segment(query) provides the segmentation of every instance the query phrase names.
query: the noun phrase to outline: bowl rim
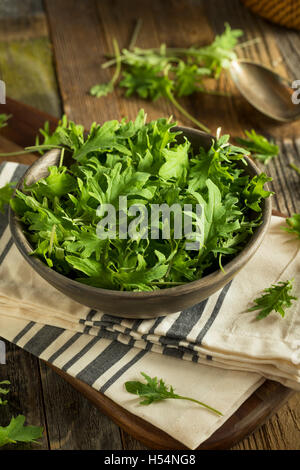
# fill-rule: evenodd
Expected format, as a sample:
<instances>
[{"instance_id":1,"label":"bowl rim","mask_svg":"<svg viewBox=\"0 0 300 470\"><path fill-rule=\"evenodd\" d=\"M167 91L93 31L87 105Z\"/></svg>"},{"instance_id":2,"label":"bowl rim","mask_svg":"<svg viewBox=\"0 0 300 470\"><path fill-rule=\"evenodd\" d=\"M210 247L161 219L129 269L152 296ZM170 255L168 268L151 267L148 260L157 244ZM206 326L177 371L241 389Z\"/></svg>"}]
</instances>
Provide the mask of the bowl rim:
<instances>
[{"instance_id":1,"label":"bowl rim","mask_svg":"<svg viewBox=\"0 0 300 470\"><path fill-rule=\"evenodd\" d=\"M24 233L20 221L9 204L9 224L12 236L15 244L25 259L32 267L37 266L37 272L42 271L47 279L51 276L55 278L60 285L67 282L70 287L79 288L87 294L96 295L103 295L107 297L114 297L118 296L123 299L153 299L158 297L174 295L176 296L188 294L192 291L209 286L211 281L217 283L224 280L224 276L230 280L233 276L255 253L262 242L270 224L272 209L272 204L271 197L267 197L264 201L262 212L262 222L255 230L245 247L230 261L224 265L224 271L219 269L199 279L180 285L152 291L124 291L101 288L87 285L72 279L56 271L45 264L39 259L30 255L32 248ZM54 152L60 152L60 149L51 149L30 165L24 174L17 183L15 190L21 189L24 181L33 168L40 165L40 162ZM192 134L196 135L200 134L207 139L215 139L215 137L202 131L193 128L181 126L174 126L175 131L187 131ZM248 167L258 175L262 172L249 156L244 156ZM268 190L268 183L264 186Z\"/></svg>"}]
</instances>

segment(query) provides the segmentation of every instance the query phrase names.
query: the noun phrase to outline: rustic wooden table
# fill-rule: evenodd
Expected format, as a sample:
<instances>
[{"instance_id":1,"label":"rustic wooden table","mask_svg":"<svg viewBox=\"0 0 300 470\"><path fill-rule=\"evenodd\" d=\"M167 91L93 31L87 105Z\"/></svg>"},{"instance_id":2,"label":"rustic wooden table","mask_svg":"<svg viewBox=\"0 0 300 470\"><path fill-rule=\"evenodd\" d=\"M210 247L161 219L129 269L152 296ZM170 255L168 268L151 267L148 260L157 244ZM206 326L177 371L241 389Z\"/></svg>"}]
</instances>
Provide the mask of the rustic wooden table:
<instances>
[{"instance_id":1,"label":"rustic wooden table","mask_svg":"<svg viewBox=\"0 0 300 470\"><path fill-rule=\"evenodd\" d=\"M181 117L171 105L162 100L152 103L136 99L125 100L119 91L99 100L88 96L88 90L93 84L107 80L112 71L100 69L106 53L112 52L111 38L115 35L121 47L127 47L137 18L142 18L143 24L137 43L142 47L154 47L165 41L169 46L186 46L210 42L215 35L223 31L224 22L229 22L232 27L244 29L243 41L260 38L259 42L238 50L238 54L274 68L284 76L294 79L300 78L300 33L276 26L252 14L237 0L170 0L166 2L141 0L45 0L5 0L0 4L0 78L6 82L8 95L57 116L64 112L72 119L88 127L94 120L99 122L125 116L133 118L142 106L151 118L172 115L183 125L192 125ZM9 407L2 407L1 414L24 413L31 424L43 425L46 431L41 445L33 445L38 449L145 449L142 445L122 430L38 359L11 344L7 344L7 365L0 365L0 378L7 378L12 382ZM228 77L224 74L217 86L217 90L230 93L230 97L201 95L183 100L188 110L202 120L214 131L221 125L224 132L235 136L242 135L244 129L252 129L274 138L280 147L280 157L268 165L267 171L273 177L272 188L276 193L273 203L275 208L285 213L300 212L300 191L299 176L287 165L292 162L300 165L300 123L280 124L265 117L251 107L235 90ZM300 394L296 393L270 420L253 434L236 445L232 449L300 449Z\"/></svg>"}]
</instances>

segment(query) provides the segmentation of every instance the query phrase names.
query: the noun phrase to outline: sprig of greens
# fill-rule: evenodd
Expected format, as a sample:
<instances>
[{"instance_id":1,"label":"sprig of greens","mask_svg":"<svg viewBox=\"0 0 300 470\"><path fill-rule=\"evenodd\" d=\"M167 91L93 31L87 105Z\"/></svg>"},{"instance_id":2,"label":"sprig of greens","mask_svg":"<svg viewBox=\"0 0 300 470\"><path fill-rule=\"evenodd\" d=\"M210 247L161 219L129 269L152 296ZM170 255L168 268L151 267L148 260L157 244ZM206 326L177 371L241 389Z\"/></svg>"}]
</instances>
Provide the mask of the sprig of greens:
<instances>
[{"instance_id":1,"label":"sprig of greens","mask_svg":"<svg viewBox=\"0 0 300 470\"><path fill-rule=\"evenodd\" d=\"M164 43L158 48L142 49L138 47L132 47L125 49L119 54L115 39L115 57L102 65L103 69L113 65L118 66L110 84L94 85L89 92L95 96L104 96L103 89L105 89L105 94L114 90L114 86L120 74L121 62L124 68L119 86L126 89L125 96L129 97L135 94L142 98L154 101L161 97L168 99L186 117L202 130L209 132L209 128L193 116L178 102L177 98L190 95L196 92L208 92L204 81L205 77L218 79L222 70L228 68L232 60L236 59L235 49L239 37L243 34L241 30L232 30L229 25L225 23L225 30L222 35L217 35L212 44L203 47L177 48L168 48Z\"/></svg>"},{"instance_id":2,"label":"sprig of greens","mask_svg":"<svg viewBox=\"0 0 300 470\"><path fill-rule=\"evenodd\" d=\"M0 114L0 129L6 126L7 124L8 119L12 116L10 115L4 114Z\"/></svg>"},{"instance_id":3,"label":"sprig of greens","mask_svg":"<svg viewBox=\"0 0 300 470\"><path fill-rule=\"evenodd\" d=\"M18 442L31 443L37 442L37 439L41 438L43 433L43 428L36 426L25 425L25 416L21 415L16 416L18 417L12 417L10 422L8 426L4 427L0 426L0 448L10 443L14 444Z\"/></svg>"},{"instance_id":4,"label":"sprig of greens","mask_svg":"<svg viewBox=\"0 0 300 470\"><path fill-rule=\"evenodd\" d=\"M63 165L49 168L49 175L31 186L27 186L11 200L11 205L24 225L27 236L33 247L33 254L57 271L71 278L92 286L116 290L139 291L148 291L181 284L195 280L220 267L241 251L261 221L262 202L273 193L264 189L264 184L270 179L264 174L251 178L243 168L244 156L248 153L243 149L229 144L229 135L224 135L216 139L209 150L192 151L189 140L183 138L181 142L176 140L179 135L173 128L176 124L164 118L145 124L145 113L141 110L134 122L110 121L101 125L93 124L86 136L83 127L63 118L54 132L50 132L47 124L41 132L45 140L41 145L37 142L36 150L49 146L68 149L76 163L69 168ZM198 250L186 250L186 238L177 239L171 226L170 239L163 238L160 231L159 239L146 238L112 239L101 240L96 233L97 225L101 219L97 211L99 204L110 203L118 210L119 196L127 196L130 204L143 203L150 213L152 204L179 204L183 209L185 204L200 204L203 208L203 224L202 243Z\"/></svg>"},{"instance_id":5,"label":"sprig of greens","mask_svg":"<svg viewBox=\"0 0 300 470\"><path fill-rule=\"evenodd\" d=\"M270 160L278 156L279 151L279 147L271 140L269 140L265 137L256 133L253 129L250 131L244 131L248 139L236 137L235 141L236 140L239 145L241 145L250 152L252 157L260 161L265 164L268 164Z\"/></svg>"},{"instance_id":6,"label":"sprig of greens","mask_svg":"<svg viewBox=\"0 0 300 470\"><path fill-rule=\"evenodd\" d=\"M199 405L215 413L220 416L222 416L221 412L210 406L193 398L188 397L179 395L174 392L174 388L171 386L166 386L165 382L161 379L158 381L157 377L152 378L143 372L140 374L146 379L146 383L138 381L126 381L125 386L127 392L140 396L143 400L139 404L146 405L150 405L150 404L168 399L178 399L190 401Z\"/></svg>"},{"instance_id":7,"label":"sprig of greens","mask_svg":"<svg viewBox=\"0 0 300 470\"><path fill-rule=\"evenodd\" d=\"M42 437L43 429L42 427L36 426L25 425L25 418L23 415L19 415L16 417L12 417L10 422L7 427L0 426L0 448L8 444L12 443L14 444L18 442L36 442L36 440ZM9 389L7 388L0 387L0 394L6 395L9 393ZM10 385L10 382L8 380L0 381L0 385ZM8 400L2 400L0 397L0 405L6 405Z\"/></svg>"},{"instance_id":8,"label":"sprig of greens","mask_svg":"<svg viewBox=\"0 0 300 470\"><path fill-rule=\"evenodd\" d=\"M299 167L293 163L290 163L289 166L293 169L300 175L300 167Z\"/></svg>"},{"instance_id":9,"label":"sprig of greens","mask_svg":"<svg viewBox=\"0 0 300 470\"><path fill-rule=\"evenodd\" d=\"M286 231L295 235L300 239L300 214L293 214L291 217L287 218L286 217L286 222L287 226L282 226L281 228Z\"/></svg>"},{"instance_id":10,"label":"sprig of greens","mask_svg":"<svg viewBox=\"0 0 300 470\"><path fill-rule=\"evenodd\" d=\"M93 86L90 90L90 94L99 98L99 97L106 96L110 93L114 91L114 87L119 77L121 70L121 64L119 46L117 41L114 37L113 41L113 45L115 53L116 61L116 69L112 78L109 82L100 84Z\"/></svg>"},{"instance_id":11,"label":"sprig of greens","mask_svg":"<svg viewBox=\"0 0 300 470\"><path fill-rule=\"evenodd\" d=\"M4 209L5 207L9 202L13 194L14 190L15 183L7 183L5 186L0 188L0 212L4 213Z\"/></svg>"},{"instance_id":12,"label":"sprig of greens","mask_svg":"<svg viewBox=\"0 0 300 470\"><path fill-rule=\"evenodd\" d=\"M288 280L284 282L280 281L276 284L272 284L271 287L264 289L265 294L263 294L259 297L254 300L255 306L251 307L248 311L253 311L258 310L260 311L256 318L258 321L268 316L272 311L277 311L283 318L285 315L285 309L291 307L293 300L298 300L297 297L290 295L290 291L292 290L293 286L292 284L293 280Z\"/></svg>"}]
</instances>

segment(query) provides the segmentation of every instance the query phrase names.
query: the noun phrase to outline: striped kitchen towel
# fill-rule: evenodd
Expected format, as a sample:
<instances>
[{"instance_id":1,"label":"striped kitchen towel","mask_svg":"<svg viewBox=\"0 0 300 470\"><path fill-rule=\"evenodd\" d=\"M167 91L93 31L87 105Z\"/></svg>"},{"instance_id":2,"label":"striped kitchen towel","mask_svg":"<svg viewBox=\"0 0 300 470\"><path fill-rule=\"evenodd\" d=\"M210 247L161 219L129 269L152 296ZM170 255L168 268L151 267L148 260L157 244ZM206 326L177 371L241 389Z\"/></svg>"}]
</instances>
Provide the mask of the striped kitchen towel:
<instances>
[{"instance_id":1,"label":"striped kitchen towel","mask_svg":"<svg viewBox=\"0 0 300 470\"><path fill-rule=\"evenodd\" d=\"M232 282L206 300L187 310L151 320L131 320L114 317L87 308L73 301L57 291L35 273L21 256L13 244L5 215L0 218L0 336L19 345L28 351L64 370L104 393L130 411L147 420L191 448L195 448L215 431L266 378L274 379L295 389L300 390L300 319L299 304L295 302L284 320L276 313L259 322L255 321L256 312L246 312L252 299L257 297L263 288L279 280L294 278L295 292L300 292L300 269L299 244L280 229L282 219L274 217L268 234L258 252ZM205 410L197 411L189 404L158 403L150 407L143 407L124 390L124 381L138 379L140 371L162 377L182 394L193 395L223 412L223 418ZM8 163L0 165L0 187L10 180L17 180L25 170L25 166Z\"/></svg>"}]
</instances>

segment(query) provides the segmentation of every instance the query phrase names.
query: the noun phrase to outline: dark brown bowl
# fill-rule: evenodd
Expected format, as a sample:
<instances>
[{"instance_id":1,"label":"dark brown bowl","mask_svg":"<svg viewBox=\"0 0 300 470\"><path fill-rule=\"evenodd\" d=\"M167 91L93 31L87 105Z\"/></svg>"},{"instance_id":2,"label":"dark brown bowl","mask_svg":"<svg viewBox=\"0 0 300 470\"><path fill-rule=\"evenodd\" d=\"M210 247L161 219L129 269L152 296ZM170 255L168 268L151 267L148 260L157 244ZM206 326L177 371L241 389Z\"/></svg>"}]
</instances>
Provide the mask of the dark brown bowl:
<instances>
[{"instance_id":1,"label":"dark brown bowl","mask_svg":"<svg viewBox=\"0 0 300 470\"><path fill-rule=\"evenodd\" d=\"M262 224L257 228L245 247L234 259L225 265L225 273L220 270L214 272L198 280L183 285L150 292L129 292L104 289L89 286L68 278L48 267L40 260L28 254L33 250L23 232L22 226L14 212L10 208L9 215L10 227L13 239L17 247L25 259L33 268L37 272L54 287L72 299L88 307L116 316L131 318L152 318L180 311L194 305L207 298L228 283L246 264L258 249L267 231L271 216L271 199L264 199L262 218ZM25 178L27 184L31 184L48 175L48 166L59 164L60 150L53 150L48 152L31 165L19 182L17 188L22 190ZM181 130L190 141L194 149L198 150L200 145L206 148L210 147L212 136L191 128L179 127L175 130ZM259 174L259 170L250 159L246 157L247 165L244 170L252 176Z\"/></svg>"}]
</instances>

